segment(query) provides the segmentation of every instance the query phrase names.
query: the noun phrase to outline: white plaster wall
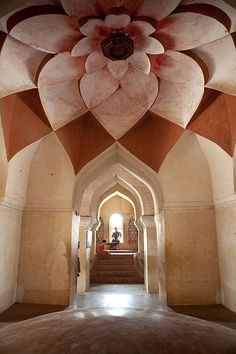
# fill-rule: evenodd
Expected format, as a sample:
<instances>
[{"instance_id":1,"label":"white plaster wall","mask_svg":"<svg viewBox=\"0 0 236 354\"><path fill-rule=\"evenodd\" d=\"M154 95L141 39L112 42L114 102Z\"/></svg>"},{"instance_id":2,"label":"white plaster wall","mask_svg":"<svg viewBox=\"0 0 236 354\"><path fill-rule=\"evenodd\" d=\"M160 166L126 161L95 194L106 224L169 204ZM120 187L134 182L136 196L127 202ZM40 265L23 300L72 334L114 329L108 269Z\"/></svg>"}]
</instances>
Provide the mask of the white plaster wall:
<instances>
[{"instance_id":1,"label":"white plaster wall","mask_svg":"<svg viewBox=\"0 0 236 354\"><path fill-rule=\"evenodd\" d=\"M218 245L219 260L221 295L222 303L234 311L236 311L236 278L235 274L236 264L236 196L234 192L234 172L233 159L216 144L202 137L197 136L200 145L208 161L211 173L214 197L214 201L216 209L216 222Z\"/></svg>"},{"instance_id":2,"label":"white plaster wall","mask_svg":"<svg viewBox=\"0 0 236 354\"><path fill-rule=\"evenodd\" d=\"M74 183L74 173L72 165L65 151L55 135L52 135L42 140L32 159L28 183L26 206L23 215L20 254L20 263L18 279L18 301L23 302L38 303L61 304L69 304L70 292L70 273L71 267L70 263L71 247L72 217L72 199Z\"/></svg>"},{"instance_id":3,"label":"white plaster wall","mask_svg":"<svg viewBox=\"0 0 236 354\"><path fill-rule=\"evenodd\" d=\"M216 230L214 208L213 210L211 175L207 161L194 134L186 131L181 138L168 154L158 174L163 190L164 205L166 256L167 297L169 304L213 304L219 302L219 273Z\"/></svg>"},{"instance_id":4,"label":"white plaster wall","mask_svg":"<svg viewBox=\"0 0 236 354\"><path fill-rule=\"evenodd\" d=\"M25 211L23 215L21 245L18 282L17 300L20 302L33 303L56 304L61 304L65 305L69 304L70 290L70 259L72 212L36 211Z\"/></svg>"},{"instance_id":5,"label":"white plaster wall","mask_svg":"<svg viewBox=\"0 0 236 354\"><path fill-rule=\"evenodd\" d=\"M223 201L233 197L234 199L234 183L233 179L234 175L233 170L233 159L221 148L216 144L207 139L204 138L196 134L197 139L206 158L207 159L210 170L212 182L214 200L215 204L220 203Z\"/></svg>"},{"instance_id":6,"label":"white plaster wall","mask_svg":"<svg viewBox=\"0 0 236 354\"><path fill-rule=\"evenodd\" d=\"M191 202L198 202L199 205L212 204L212 188L209 168L205 157L201 150L194 134L187 131L185 132L176 144L168 154L159 171L158 177L162 186L164 202Z\"/></svg>"},{"instance_id":7,"label":"white plaster wall","mask_svg":"<svg viewBox=\"0 0 236 354\"><path fill-rule=\"evenodd\" d=\"M177 209L167 209L165 213L166 257L167 273L167 292L168 304L184 304L201 305L218 303L220 300L220 289L218 265L218 256L214 209Z\"/></svg>"},{"instance_id":8,"label":"white plaster wall","mask_svg":"<svg viewBox=\"0 0 236 354\"><path fill-rule=\"evenodd\" d=\"M31 168L31 163L35 153L41 141L38 141L28 146L16 154L9 162L7 180L4 200L8 203L15 206L23 208L25 206L27 191L30 170Z\"/></svg>"},{"instance_id":9,"label":"white plaster wall","mask_svg":"<svg viewBox=\"0 0 236 354\"><path fill-rule=\"evenodd\" d=\"M35 208L52 209L72 209L72 199L74 184L74 180L75 176L71 162L63 147L55 135L54 134L42 140L38 148L32 161L27 193L27 203L26 207L29 209Z\"/></svg>"},{"instance_id":10,"label":"white plaster wall","mask_svg":"<svg viewBox=\"0 0 236 354\"><path fill-rule=\"evenodd\" d=\"M21 220L22 216L22 212L19 210L0 205L0 312L7 308L15 302L16 289L18 269L19 254L20 242Z\"/></svg>"},{"instance_id":11,"label":"white plaster wall","mask_svg":"<svg viewBox=\"0 0 236 354\"><path fill-rule=\"evenodd\" d=\"M216 221L217 225L218 245L219 249L220 271L221 284L222 302L227 307L236 312L236 207L235 203L230 203L230 204L216 208Z\"/></svg>"},{"instance_id":12,"label":"white plaster wall","mask_svg":"<svg viewBox=\"0 0 236 354\"><path fill-rule=\"evenodd\" d=\"M5 193L5 189L7 177L7 173L8 165L6 154L5 145L2 127L1 122L1 116L0 119L0 199L3 199Z\"/></svg>"}]
</instances>

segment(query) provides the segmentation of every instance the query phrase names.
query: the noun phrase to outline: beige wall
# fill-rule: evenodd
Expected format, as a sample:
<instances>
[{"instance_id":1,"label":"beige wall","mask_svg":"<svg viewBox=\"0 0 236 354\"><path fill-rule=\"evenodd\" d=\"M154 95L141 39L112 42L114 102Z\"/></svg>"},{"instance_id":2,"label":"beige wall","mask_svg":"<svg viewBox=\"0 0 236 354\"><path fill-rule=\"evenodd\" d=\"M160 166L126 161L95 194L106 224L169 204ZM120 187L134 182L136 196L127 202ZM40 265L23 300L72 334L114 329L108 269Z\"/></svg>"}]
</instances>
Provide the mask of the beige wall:
<instances>
[{"instance_id":1,"label":"beige wall","mask_svg":"<svg viewBox=\"0 0 236 354\"><path fill-rule=\"evenodd\" d=\"M74 172L70 161L62 146L56 137L52 135L42 140L32 159L27 191L26 206L23 214L20 255L20 264L18 278L18 301L22 302L37 303L68 304L70 295L70 271L72 216L72 199L74 183Z\"/></svg>"},{"instance_id":2,"label":"beige wall","mask_svg":"<svg viewBox=\"0 0 236 354\"><path fill-rule=\"evenodd\" d=\"M22 227L21 250L20 255L18 283L18 296L17 300L21 302L36 303L61 304L69 304L70 256L71 230L72 220L72 212L40 211L25 211L23 216Z\"/></svg>"},{"instance_id":3,"label":"beige wall","mask_svg":"<svg viewBox=\"0 0 236 354\"><path fill-rule=\"evenodd\" d=\"M182 209L176 210L165 210L166 254L167 274L167 292L169 304L213 304L219 302L220 298L220 291L218 265L218 257L216 237L214 209L199 209L187 210Z\"/></svg>"},{"instance_id":4,"label":"beige wall","mask_svg":"<svg viewBox=\"0 0 236 354\"><path fill-rule=\"evenodd\" d=\"M224 206L216 208L216 220L218 240L219 252L219 259L220 271L221 283L222 303L228 307L232 310L236 312L236 207L235 202Z\"/></svg>"},{"instance_id":5,"label":"beige wall","mask_svg":"<svg viewBox=\"0 0 236 354\"><path fill-rule=\"evenodd\" d=\"M15 302L16 288L18 268L20 241L21 222L22 212L16 209L0 205L0 272L0 312L11 305Z\"/></svg>"},{"instance_id":6,"label":"beige wall","mask_svg":"<svg viewBox=\"0 0 236 354\"><path fill-rule=\"evenodd\" d=\"M163 188L164 208L165 238L166 260L167 294L168 304L213 304L219 301L220 288L219 283L218 257L215 218L212 197L211 176L207 161L194 134L186 132L170 152L163 164L158 175Z\"/></svg>"},{"instance_id":7,"label":"beige wall","mask_svg":"<svg viewBox=\"0 0 236 354\"><path fill-rule=\"evenodd\" d=\"M215 206L216 208L216 221L218 245L219 261L221 288L221 295L222 303L234 311L236 311L236 278L235 274L236 264L236 238L235 234L236 230L236 203L234 175L235 161L217 145L208 140L198 136L198 139L204 152L209 164L211 173Z\"/></svg>"},{"instance_id":8,"label":"beige wall","mask_svg":"<svg viewBox=\"0 0 236 354\"><path fill-rule=\"evenodd\" d=\"M128 223L130 219L130 218L134 218L134 209L131 203L129 202L125 199L117 195L116 195L103 204L100 210L100 216L103 218L104 222L104 227L105 239L110 242L109 237L109 220L111 215L115 213L121 214L123 217L123 223L124 229L123 233L124 241L122 244L120 244L119 248L126 249L137 249L138 245L137 243L129 243L128 240Z\"/></svg>"}]
</instances>

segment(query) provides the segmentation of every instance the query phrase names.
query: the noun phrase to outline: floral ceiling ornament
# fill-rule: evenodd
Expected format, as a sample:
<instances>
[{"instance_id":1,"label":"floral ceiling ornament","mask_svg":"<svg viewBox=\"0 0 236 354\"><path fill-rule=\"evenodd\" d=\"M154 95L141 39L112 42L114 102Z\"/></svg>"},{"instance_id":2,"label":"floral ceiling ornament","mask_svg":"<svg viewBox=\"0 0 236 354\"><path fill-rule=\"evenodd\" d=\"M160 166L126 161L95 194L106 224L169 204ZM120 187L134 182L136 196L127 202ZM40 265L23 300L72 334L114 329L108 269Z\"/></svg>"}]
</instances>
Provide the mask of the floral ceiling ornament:
<instances>
[{"instance_id":1,"label":"floral ceiling ornament","mask_svg":"<svg viewBox=\"0 0 236 354\"><path fill-rule=\"evenodd\" d=\"M63 0L32 0L21 7L1 17L0 24L2 43L0 62L0 97L37 88L43 108L52 128L56 132L87 112L91 112L111 136L116 140L122 139L149 110L152 115L163 118L183 128L191 126L191 121L203 98L205 87L236 96L236 55L235 51L236 9L226 1L220 0Z\"/></svg>"}]
</instances>

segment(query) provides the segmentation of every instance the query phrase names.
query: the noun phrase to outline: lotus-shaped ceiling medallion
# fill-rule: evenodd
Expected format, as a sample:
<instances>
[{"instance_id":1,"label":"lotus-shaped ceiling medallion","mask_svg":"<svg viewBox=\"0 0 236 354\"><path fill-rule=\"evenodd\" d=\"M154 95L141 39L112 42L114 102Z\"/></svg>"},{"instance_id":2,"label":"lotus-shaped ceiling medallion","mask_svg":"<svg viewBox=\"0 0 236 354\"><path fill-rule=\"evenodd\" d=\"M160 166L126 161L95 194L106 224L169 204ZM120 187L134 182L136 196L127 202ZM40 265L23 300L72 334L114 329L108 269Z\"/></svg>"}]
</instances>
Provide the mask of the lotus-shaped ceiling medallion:
<instances>
[{"instance_id":1,"label":"lotus-shaped ceiling medallion","mask_svg":"<svg viewBox=\"0 0 236 354\"><path fill-rule=\"evenodd\" d=\"M162 150L163 159L185 128L211 139L232 155L236 137L232 120L236 110L236 54L235 50L236 28L236 11L231 1L215 0L102 0L32 0L21 7L1 17L0 94L3 99L3 119L9 159L25 146L53 131L63 143L75 166L72 148L68 143L88 136L83 153L90 149L95 149L83 164L117 140L138 157L142 156L142 149L155 147ZM20 127L20 122L12 124L17 119L17 111L27 110L22 116L21 136L17 145L11 141L12 130ZM29 119L36 122L31 134L26 132ZM142 135L149 136L150 145L141 147ZM161 163L154 164L146 162L157 171ZM95 143L99 146L98 150L92 147ZM135 150L138 141L140 146Z\"/></svg>"}]
</instances>

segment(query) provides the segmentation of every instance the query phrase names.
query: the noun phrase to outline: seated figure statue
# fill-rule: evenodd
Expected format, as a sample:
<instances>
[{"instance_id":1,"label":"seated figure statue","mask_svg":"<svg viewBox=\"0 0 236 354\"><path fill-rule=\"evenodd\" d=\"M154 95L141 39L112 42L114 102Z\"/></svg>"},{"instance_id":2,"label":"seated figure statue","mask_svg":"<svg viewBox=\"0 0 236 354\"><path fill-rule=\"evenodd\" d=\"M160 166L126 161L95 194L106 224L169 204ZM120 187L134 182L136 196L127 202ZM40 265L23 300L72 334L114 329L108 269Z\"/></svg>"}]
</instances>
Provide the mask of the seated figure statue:
<instances>
[{"instance_id":1,"label":"seated figure statue","mask_svg":"<svg viewBox=\"0 0 236 354\"><path fill-rule=\"evenodd\" d=\"M120 242L121 232L120 233L117 229L117 227L115 227L115 230L112 234L112 242L108 245L110 245L110 250L118 249L117 248L117 246Z\"/></svg>"}]
</instances>

